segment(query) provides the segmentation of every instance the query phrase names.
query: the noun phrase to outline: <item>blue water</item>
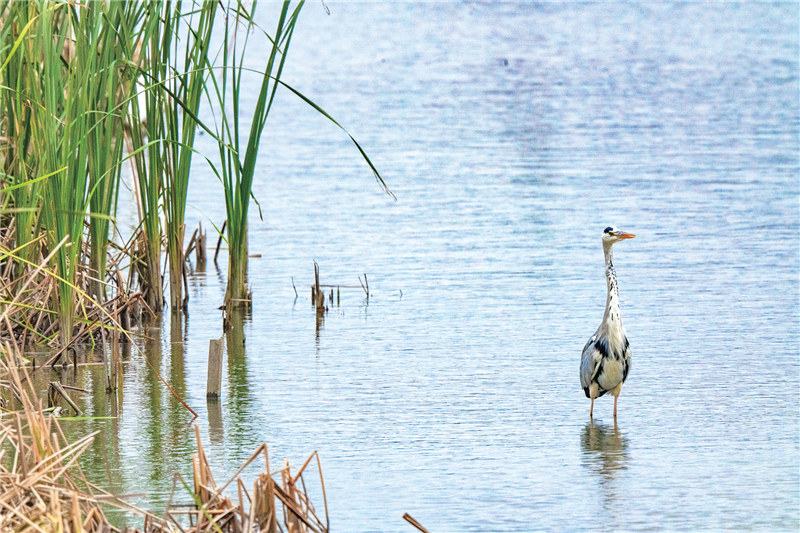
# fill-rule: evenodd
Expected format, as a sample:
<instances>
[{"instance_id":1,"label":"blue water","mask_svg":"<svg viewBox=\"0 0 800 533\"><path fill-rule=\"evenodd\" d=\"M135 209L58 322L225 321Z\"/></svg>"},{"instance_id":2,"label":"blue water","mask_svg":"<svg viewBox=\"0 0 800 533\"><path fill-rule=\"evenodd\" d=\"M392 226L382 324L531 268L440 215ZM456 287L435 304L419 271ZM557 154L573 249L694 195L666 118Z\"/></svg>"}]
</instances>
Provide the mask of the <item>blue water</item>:
<instances>
[{"instance_id":1,"label":"blue water","mask_svg":"<svg viewBox=\"0 0 800 533\"><path fill-rule=\"evenodd\" d=\"M796 3L649 4L641 3L327 3L311 2L303 8L283 78L327 110L361 143L398 199L385 195L347 136L287 91L279 94L265 135L254 188L265 220L252 205L250 233L253 310L240 337L229 337L222 400L216 407L205 400L207 341L223 334L220 314L227 257L191 272L189 317L146 332L152 339L131 355L117 407L104 395L97 370L80 370L73 381L100 391L85 401L89 415L118 414L118 419L68 426L76 434L104 428L98 445L85 457L86 469L102 481L109 476L94 460L102 453L109 458L116 493L149 493L136 503L163 509L175 469L189 477L193 435L188 415L143 363L147 355L194 409L218 482L234 472L263 440L269 444L273 469L286 457L297 466L319 449L334 531L414 531L401 517L406 511L431 531L633 530L796 531L800 528L799 288L800 170L798 84L800 9ZM632 371L621 395L616 426L609 398L598 400L592 425L577 374L582 346L601 321L606 294L600 234L610 224L638 235L614 247L622 314L633 349ZM197 159L190 190L187 226L224 220L221 185ZM371 294L347 288L319 326L309 299L315 259L324 283L358 286L366 272ZM272 31L276 5L262 5L263 27ZM198 148L212 155L217 150L205 135Z\"/></svg>"}]
</instances>

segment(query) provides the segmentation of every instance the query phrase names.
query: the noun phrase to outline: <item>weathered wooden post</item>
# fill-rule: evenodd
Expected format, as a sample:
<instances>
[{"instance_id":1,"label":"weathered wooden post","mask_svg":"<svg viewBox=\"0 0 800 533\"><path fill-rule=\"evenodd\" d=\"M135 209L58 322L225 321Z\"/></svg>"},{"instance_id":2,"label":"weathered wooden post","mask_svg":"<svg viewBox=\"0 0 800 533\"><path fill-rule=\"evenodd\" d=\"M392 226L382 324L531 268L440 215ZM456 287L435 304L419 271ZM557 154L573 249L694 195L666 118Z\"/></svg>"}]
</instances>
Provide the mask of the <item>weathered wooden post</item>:
<instances>
[{"instance_id":1,"label":"weathered wooden post","mask_svg":"<svg viewBox=\"0 0 800 533\"><path fill-rule=\"evenodd\" d=\"M223 341L221 337L220 339L211 339L209 346L208 372L207 383L207 399L218 399L221 394L222 368L223 358Z\"/></svg>"},{"instance_id":2,"label":"weathered wooden post","mask_svg":"<svg viewBox=\"0 0 800 533\"><path fill-rule=\"evenodd\" d=\"M323 313L325 310L325 295L323 291L317 291L317 303L316 305L318 314L319 313Z\"/></svg>"}]
</instances>

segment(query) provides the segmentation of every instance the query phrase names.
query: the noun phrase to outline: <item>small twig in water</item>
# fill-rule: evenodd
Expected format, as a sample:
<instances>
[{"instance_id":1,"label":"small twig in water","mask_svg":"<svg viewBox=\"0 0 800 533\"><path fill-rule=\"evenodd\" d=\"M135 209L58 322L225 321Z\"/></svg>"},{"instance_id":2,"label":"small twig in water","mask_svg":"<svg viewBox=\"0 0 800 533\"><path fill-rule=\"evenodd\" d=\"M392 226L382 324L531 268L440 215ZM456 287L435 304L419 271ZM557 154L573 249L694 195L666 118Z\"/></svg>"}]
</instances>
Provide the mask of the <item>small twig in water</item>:
<instances>
[{"instance_id":1,"label":"small twig in water","mask_svg":"<svg viewBox=\"0 0 800 533\"><path fill-rule=\"evenodd\" d=\"M367 283L366 287L364 282L361 281L360 276L358 278L362 288L364 291L368 299L369 298L369 294L368 285ZM366 274L364 274L365 278L365 282L366 282Z\"/></svg>"},{"instance_id":2,"label":"small twig in water","mask_svg":"<svg viewBox=\"0 0 800 533\"><path fill-rule=\"evenodd\" d=\"M417 529L422 532L425 533L429 533L423 526L407 513L405 513L402 518L404 519Z\"/></svg>"}]
</instances>

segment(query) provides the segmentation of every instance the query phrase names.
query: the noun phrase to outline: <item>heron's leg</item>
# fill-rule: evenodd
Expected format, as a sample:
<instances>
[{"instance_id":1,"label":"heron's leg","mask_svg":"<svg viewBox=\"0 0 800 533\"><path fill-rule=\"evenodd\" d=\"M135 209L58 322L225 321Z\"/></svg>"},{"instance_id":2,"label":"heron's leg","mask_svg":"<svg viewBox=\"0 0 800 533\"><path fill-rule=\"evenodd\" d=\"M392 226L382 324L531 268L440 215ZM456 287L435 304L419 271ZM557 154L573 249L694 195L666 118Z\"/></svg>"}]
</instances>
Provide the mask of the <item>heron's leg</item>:
<instances>
[{"instance_id":1,"label":"heron's leg","mask_svg":"<svg viewBox=\"0 0 800 533\"><path fill-rule=\"evenodd\" d=\"M616 387L614 388L613 393L615 399L614 402L614 419L616 419L617 415L617 404L618 398L621 392L621 388L622 384L621 383Z\"/></svg>"},{"instance_id":2,"label":"heron's leg","mask_svg":"<svg viewBox=\"0 0 800 533\"><path fill-rule=\"evenodd\" d=\"M593 407L594 401L598 396L599 385L595 382L590 385L589 390L589 394L591 401L590 414L590 418L594 417L593 416Z\"/></svg>"}]
</instances>

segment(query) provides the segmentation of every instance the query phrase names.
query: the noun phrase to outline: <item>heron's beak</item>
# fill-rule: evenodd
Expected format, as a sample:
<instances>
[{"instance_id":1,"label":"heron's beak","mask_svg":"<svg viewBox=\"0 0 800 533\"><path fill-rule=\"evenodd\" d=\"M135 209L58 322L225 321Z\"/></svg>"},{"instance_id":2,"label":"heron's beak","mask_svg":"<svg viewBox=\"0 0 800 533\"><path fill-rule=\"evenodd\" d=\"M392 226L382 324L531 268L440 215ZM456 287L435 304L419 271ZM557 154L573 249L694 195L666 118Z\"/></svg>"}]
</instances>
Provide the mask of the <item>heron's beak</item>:
<instances>
[{"instance_id":1,"label":"heron's beak","mask_svg":"<svg viewBox=\"0 0 800 533\"><path fill-rule=\"evenodd\" d=\"M631 233L624 232L620 232L617 236L620 240L629 239L635 238L635 235Z\"/></svg>"}]
</instances>

